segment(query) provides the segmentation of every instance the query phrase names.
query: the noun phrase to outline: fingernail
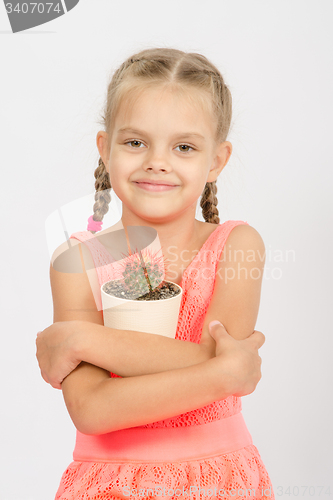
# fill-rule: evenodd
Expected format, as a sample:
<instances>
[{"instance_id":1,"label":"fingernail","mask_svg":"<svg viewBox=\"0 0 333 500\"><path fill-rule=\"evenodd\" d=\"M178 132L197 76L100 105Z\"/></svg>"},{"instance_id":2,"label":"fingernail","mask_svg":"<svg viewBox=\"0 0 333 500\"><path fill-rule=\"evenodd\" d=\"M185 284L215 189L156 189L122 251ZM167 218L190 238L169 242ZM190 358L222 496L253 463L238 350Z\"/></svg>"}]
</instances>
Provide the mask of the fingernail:
<instances>
[{"instance_id":1,"label":"fingernail","mask_svg":"<svg viewBox=\"0 0 333 500\"><path fill-rule=\"evenodd\" d=\"M41 332L40 330L38 333L37 331L37 337Z\"/></svg>"},{"instance_id":2,"label":"fingernail","mask_svg":"<svg viewBox=\"0 0 333 500\"><path fill-rule=\"evenodd\" d=\"M224 327L221 322L220 322L216 320L213 320L215 321L211 321L209 324L210 329L211 328L216 325L219 325Z\"/></svg>"}]
</instances>

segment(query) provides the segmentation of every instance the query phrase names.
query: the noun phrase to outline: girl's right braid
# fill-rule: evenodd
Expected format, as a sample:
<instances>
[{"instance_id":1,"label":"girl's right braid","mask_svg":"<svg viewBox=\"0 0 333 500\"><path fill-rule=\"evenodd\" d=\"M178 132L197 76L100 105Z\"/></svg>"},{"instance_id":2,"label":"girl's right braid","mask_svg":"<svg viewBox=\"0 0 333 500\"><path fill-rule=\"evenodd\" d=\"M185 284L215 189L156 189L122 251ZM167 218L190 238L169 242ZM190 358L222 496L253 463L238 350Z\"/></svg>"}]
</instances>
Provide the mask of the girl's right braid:
<instances>
[{"instance_id":1,"label":"girl's right braid","mask_svg":"<svg viewBox=\"0 0 333 500\"><path fill-rule=\"evenodd\" d=\"M219 224L220 220L218 215L219 213L217 207L218 200L216 196L217 188L216 181L212 182L207 182L204 189L200 203L200 207L202 208L202 212L205 222Z\"/></svg>"},{"instance_id":2,"label":"girl's right braid","mask_svg":"<svg viewBox=\"0 0 333 500\"><path fill-rule=\"evenodd\" d=\"M88 230L94 234L100 230L99 226L103 223L102 222L104 215L108 212L109 208L109 204L111 200L110 191L111 187L110 178L102 159L103 158L99 158L98 166L95 171L94 174L96 180L95 183L95 202L93 206L93 213L92 220L90 220L88 226ZM94 220L96 222L100 221L100 225L94 224Z\"/></svg>"}]
</instances>

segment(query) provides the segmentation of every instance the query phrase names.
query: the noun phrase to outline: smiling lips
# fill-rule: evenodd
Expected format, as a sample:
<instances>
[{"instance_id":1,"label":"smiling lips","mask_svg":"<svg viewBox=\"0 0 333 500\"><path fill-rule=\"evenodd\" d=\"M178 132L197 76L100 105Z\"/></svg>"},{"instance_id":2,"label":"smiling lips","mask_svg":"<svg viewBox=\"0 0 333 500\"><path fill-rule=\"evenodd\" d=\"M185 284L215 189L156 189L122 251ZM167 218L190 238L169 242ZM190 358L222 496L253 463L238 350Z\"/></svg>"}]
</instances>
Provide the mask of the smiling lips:
<instances>
[{"instance_id":1,"label":"smiling lips","mask_svg":"<svg viewBox=\"0 0 333 500\"><path fill-rule=\"evenodd\" d=\"M177 185L165 183L166 184L162 184L163 181L152 181L140 180L135 182L136 185L142 189L149 191L158 192L171 190L172 189L178 187Z\"/></svg>"}]
</instances>

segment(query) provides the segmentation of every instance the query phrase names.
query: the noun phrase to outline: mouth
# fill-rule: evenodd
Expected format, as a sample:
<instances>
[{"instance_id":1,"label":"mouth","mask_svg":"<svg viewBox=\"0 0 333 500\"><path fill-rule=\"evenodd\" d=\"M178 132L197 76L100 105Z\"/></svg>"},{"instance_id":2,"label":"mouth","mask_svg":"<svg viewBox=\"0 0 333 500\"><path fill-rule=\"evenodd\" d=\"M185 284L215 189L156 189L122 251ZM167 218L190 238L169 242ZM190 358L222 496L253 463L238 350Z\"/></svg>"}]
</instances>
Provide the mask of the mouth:
<instances>
[{"instance_id":1,"label":"mouth","mask_svg":"<svg viewBox=\"0 0 333 500\"><path fill-rule=\"evenodd\" d=\"M134 182L138 187L147 191L156 192L168 191L174 189L178 187L177 185L165 184L161 184L145 182Z\"/></svg>"}]
</instances>

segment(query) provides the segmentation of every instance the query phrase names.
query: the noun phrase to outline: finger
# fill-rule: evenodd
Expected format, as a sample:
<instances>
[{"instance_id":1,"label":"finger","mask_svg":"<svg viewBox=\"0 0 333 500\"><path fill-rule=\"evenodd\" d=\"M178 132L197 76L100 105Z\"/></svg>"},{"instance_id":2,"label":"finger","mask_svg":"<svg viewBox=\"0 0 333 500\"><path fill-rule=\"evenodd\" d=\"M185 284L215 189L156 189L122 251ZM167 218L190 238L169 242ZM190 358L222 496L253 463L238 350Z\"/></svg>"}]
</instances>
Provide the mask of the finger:
<instances>
[{"instance_id":1,"label":"finger","mask_svg":"<svg viewBox=\"0 0 333 500\"><path fill-rule=\"evenodd\" d=\"M61 384L60 384L57 382L50 382L50 384L53 388L57 389L61 389Z\"/></svg>"},{"instance_id":2,"label":"finger","mask_svg":"<svg viewBox=\"0 0 333 500\"><path fill-rule=\"evenodd\" d=\"M45 382L50 383L48 378L47 378L45 374L41 369L41 375Z\"/></svg>"},{"instance_id":3,"label":"finger","mask_svg":"<svg viewBox=\"0 0 333 500\"><path fill-rule=\"evenodd\" d=\"M209 326L209 331L212 331L227 332L226 329L222 323L216 320L212 321L211 321L208 326Z\"/></svg>"},{"instance_id":4,"label":"finger","mask_svg":"<svg viewBox=\"0 0 333 500\"><path fill-rule=\"evenodd\" d=\"M247 340L249 340L253 343L254 343L256 348L259 349L263 345L265 341L265 337L263 333L255 330L248 338Z\"/></svg>"}]
</instances>

